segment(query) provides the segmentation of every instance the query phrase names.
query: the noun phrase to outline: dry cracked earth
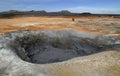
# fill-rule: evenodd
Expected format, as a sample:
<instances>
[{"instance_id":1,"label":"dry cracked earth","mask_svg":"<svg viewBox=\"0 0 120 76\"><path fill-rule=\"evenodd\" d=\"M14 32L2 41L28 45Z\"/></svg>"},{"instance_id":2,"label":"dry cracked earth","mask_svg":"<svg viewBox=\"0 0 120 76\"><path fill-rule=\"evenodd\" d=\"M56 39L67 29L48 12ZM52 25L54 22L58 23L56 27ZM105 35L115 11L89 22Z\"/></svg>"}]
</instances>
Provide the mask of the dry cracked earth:
<instances>
[{"instance_id":1,"label":"dry cracked earth","mask_svg":"<svg viewBox=\"0 0 120 76\"><path fill-rule=\"evenodd\" d=\"M0 19L0 72L0 76L120 76L120 19L118 18L106 17L78 17L74 18L75 20L76 21L72 21L72 17L16 17L18 18L4 19Z\"/></svg>"}]
</instances>

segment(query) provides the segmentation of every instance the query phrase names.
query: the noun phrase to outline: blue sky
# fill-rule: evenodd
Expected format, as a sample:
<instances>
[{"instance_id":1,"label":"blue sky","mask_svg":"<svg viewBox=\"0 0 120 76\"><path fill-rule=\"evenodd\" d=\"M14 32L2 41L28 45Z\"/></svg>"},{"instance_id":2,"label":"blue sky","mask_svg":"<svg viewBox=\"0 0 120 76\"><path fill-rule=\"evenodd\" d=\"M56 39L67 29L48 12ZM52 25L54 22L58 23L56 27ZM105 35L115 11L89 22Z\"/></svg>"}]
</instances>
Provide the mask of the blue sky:
<instances>
[{"instance_id":1,"label":"blue sky","mask_svg":"<svg viewBox=\"0 0 120 76\"><path fill-rule=\"evenodd\" d=\"M79 13L84 12L99 13L111 13L120 14L120 0L0 0L0 11L13 10L24 10L22 11L29 10L40 10L53 11L68 10L72 12L81 12Z\"/></svg>"}]
</instances>

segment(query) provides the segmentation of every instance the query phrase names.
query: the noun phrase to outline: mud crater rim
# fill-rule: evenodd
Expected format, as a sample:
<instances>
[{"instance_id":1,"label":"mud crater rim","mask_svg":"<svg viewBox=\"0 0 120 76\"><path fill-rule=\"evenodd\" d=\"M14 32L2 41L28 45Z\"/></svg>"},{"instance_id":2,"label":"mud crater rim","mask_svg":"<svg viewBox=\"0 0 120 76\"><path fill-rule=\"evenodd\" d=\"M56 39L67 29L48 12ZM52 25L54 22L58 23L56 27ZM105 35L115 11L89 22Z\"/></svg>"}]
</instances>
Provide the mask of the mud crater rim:
<instances>
[{"instance_id":1,"label":"mud crater rim","mask_svg":"<svg viewBox=\"0 0 120 76\"><path fill-rule=\"evenodd\" d=\"M12 47L12 48L22 60L32 63L41 64L54 63L58 62L62 62L76 57L85 56L97 53L103 51L101 50L102 48L94 42L89 39L79 38L81 37L70 36L66 37L62 36L63 37L58 36L54 37L50 37L46 35L42 34L27 34L29 35L25 35L21 37L16 37L14 41L12 43L10 47Z\"/></svg>"}]
</instances>

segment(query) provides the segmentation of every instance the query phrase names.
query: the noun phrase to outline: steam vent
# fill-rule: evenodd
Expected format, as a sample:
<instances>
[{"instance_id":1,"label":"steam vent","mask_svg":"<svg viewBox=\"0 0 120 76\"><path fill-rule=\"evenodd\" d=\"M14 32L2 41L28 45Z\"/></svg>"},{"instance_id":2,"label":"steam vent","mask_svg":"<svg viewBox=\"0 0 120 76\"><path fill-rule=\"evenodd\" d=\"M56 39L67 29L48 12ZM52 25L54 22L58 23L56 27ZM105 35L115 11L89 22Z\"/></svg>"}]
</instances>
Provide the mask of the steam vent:
<instances>
[{"instance_id":1,"label":"steam vent","mask_svg":"<svg viewBox=\"0 0 120 76\"><path fill-rule=\"evenodd\" d=\"M34 31L24 30L22 31L14 31L2 34L0 34L0 76L120 76L120 39L104 35L99 35L91 33L74 30L46 30Z\"/></svg>"}]
</instances>

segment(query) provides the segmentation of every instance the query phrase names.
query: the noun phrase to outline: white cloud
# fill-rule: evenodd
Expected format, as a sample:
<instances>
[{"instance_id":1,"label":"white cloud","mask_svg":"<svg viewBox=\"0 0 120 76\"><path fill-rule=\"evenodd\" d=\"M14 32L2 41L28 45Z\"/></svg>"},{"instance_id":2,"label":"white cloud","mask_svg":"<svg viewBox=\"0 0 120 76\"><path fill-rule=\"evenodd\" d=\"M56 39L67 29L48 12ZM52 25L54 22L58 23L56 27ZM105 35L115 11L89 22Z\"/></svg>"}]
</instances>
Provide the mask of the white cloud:
<instances>
[{"instance_id":1,"label":"white cloud","mask_svg":"<svg viewBox=\"0 0 120 76\"><path fill-rule=\"evenodd\" d=\"M78 6L78 7L64 8L62 8L73 12L85 12L98 13L113 13L120 14L120 8L113 8L103 7L105 8L101 7L90 7L82 6Z\"/></svg>"}]
</instances>

